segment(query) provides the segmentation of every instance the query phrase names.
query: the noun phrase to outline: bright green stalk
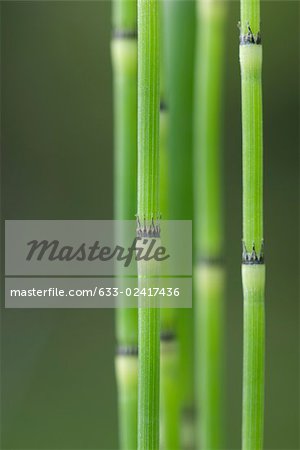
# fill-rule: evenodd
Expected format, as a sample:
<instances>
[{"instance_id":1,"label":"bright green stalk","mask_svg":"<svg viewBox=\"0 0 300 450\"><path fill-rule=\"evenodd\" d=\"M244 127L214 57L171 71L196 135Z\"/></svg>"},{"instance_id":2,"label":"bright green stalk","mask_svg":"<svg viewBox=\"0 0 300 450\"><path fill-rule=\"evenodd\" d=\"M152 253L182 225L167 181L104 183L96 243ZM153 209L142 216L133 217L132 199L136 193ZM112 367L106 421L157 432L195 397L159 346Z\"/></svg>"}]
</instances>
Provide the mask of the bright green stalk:
<instances>
[{"instance_id":1,"label":"bright green stalk","mask_svg":"<svg viewBox=\"0 0 300 450\"><path fill-rule=\"evenodd\" d=\"M180 402L178 394L180 390L180 381L178 376L179 370L179 349L176 326L178 315L178 310L171 308L161 308L161 351L160 390L161 412L161 430L160 434L161 442L160 448L176 450L180 448ZM165 42L164 31L164 25L165 19L164 14L163 1L160 4L160 53L161 57L160 72L160 161L160 205L163 219L168 219L169 215L169 177L170 153L168 145L168 126L169 118L168 105L166 100L165 85L165 57L164 46ZM166 287L168 282L166 278Z\"/></svg>"},{"instance_id":2,"label":"bright green stalk","mask_svg":"<svg viewBox=\"0 0 300 450\"><path fill-rule=\"evenodd\" d=\"M169 219L174 220L191 220L193 215L192 158L192 137L193 92L194 58L195 17L195 4L193 0L172 1L166 0L164 4L165 9L164 34L166 41L166 74L165 81L167 93L169 116L169 150L170 154L169 167L169 186L170 198ZM194 384L193 337L193 309L183 309L178 311L178 326L177 331L179 340L180 362L179 381L180 385L182 422L181 427L181 444L183 448L193 446L194 437L193 432Z\"/></svg>"},{"instance_id":3,"label":"bright green stalk","mask_svg":"<svg viewBox=\"0 0 300 450\"><path fill-rule=\"evenodd\" d=\"M243 368L243 412L242 445L243 450L259 450L263 448L264 396L264 364L265 342L265 316L264 307L265 273L263 250L263 172L262 87L261 73L262 69L262 50L260 32L260 0L241 0L241 21L240 56L242 91L243 164L243 253L242 276L244 299L244 345Z\"/></svg>"},{"instance_id":4,"label":"bright green stalk","mask_svg":"<svg viewBox=\"0 0 300 450\"><path fill-rule=\"evenodd\" d=\"M223 229L222 184L222 154L221 150L222 120L222 88L224 75L225 25L226 4L215 0L198 0L198 25L197 29L195 117L194 125L195 139L194 145L195 159L195 234L197 263L195 270L196 287L195 304L195 323L196 337L195 341L196 363L197 437L198 447L205 450L219 449L224 447L223 436L223 383L224 335L223 331L224 319L224 269L222 263L224 234Z\"/></svg>"},{"instance_id":5,"label":"bright green stalk","mask_svg":"<svg viewBox=\"0 0 300 450\"><path fill-rule=\"evenodd\" d=\"M180 448L180 399L178 393L180 391L179 366L179 348L176 328L178 317L178 310L171 308L161 308L161 368L160 372L161 382L160 388L161 410L161 447L167 450L169 449L176 450ZM168 113L167 106L161 96L160 127L160 203L163 218L168 218L168 175L169 157L166 139L168 126ZM165 282L168 286L168 277Z\"/></svg>"},{"instance_id":6,"label":"bright green stalk","mask_svg":"<svg viewBox=\"0 0 300 450\"><path fill-rule=\"evenodd\" d=\"M115 219L134 219L135 215L137 194L136 189L136 183L132 174L136 171L137 157L137 50L136 28L137 24L136 1L132 0L113 0L113 37L111 46L114 81L114 102L115 168ZM120 448L124 450L135 449L137 445L137 352L138 336L137 309L126 309L118 308L116 312L117 353L115 362L118 393L119 427Z\"/></svg>"},{"instance_id":7,"label":"bright green stalk","mask_svg":"<svg viewBox=\"0 0 300 450\"><path fill-rule=\"evenodd\" d=\"M264 264L252 264L254 265L243 264L242 269L242 274L244 298L244 348L243 371L243 415L242 446L243 450L259 450L263 448L264 397L264 363L265 341L265 318L264 297L265 275L265 268Z\"/></svg>"},{"instance_id":8,"label":"bright green stalk","mask_svg":"<svg viewBox=\"0 0 300 450\"><path fill-rule=\"evenodd\" d=\"M162 415L161 448L167 450L171 449L176 450L180 449L180 425L179 421L180 415L180 407L179 396L180 384L178 379L179 361L179 350L178 341L175 335L170 332L165 331L161 336L161 401L162 405L161 410Z\"/></svg>"},{"instance_id":9,"label":"bright green stalk","mask_svg":"<svg viewBox=\"0 0 300 450\"><path fill-rule=\"evenodd\" d=\"M138 0L138 150L138 208L137 215L141 225L138 229L138 235L142 233L143 237L148 237L151 231L159 235L157 221L160 216L158 201L159 179L159 65L158 0ZM138 450L157 450L159 446L159 382L160 360L160 310L156 307L151 308L155 297L141 297L138 320L139 340L138 395ZM153 279L148 278L156 272L155 262L138 262L139 285L140 289L153 286Z\"/></svg>"}]
</instances>

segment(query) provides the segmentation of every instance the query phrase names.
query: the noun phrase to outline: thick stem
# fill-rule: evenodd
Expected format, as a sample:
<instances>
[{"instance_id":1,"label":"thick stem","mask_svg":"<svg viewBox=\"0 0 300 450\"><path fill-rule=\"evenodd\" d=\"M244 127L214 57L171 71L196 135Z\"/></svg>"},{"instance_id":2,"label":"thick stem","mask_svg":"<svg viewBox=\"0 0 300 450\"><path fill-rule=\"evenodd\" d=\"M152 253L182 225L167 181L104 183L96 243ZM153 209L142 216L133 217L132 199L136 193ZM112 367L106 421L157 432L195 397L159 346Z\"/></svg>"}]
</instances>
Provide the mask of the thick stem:
<instances>
[{"instance_id":1,"label":"thick stem","mask_svg":"<svg viewBox=\"0 0 300 450\"><path fill-rule=\"evenodd\" d=\"M222 153L221 149L222 133L222 106L223 102L222 91L224 75L224 40L225 8L224 2L213 0L204 3L200 0L198 4L198 18L199 22L197 40L197 48L195 96L195 142L194 146L195 150L195 191L196 253L203 259L219 259L223 250L223 231L222 182Z\"/></svg>"},{"instance_id":2,"label":"thick stem","mask_svg":"<svg viewBox=\"0 0 300 450\"><path fill-rule=\"evenodd\" d=\"M195 1L172 1L166 0L164 4L165 14L164 29L166 56L166 72L165 81L169 115L169 133L168 140L170 156L169 186L170 198L169 219L174 220L191 220L193 215L192 156L192 138L193 91L195 28ZM183 309L178 312L178 322L177 333L179 341L180 363L179 371L181 396L181 414L182 418L181 427L182 438L181 442L182 448L194 446L194 438L191 424L193 416L191 412L194 405L194 369L193 346L194 334L192 309Z\"/></svg>"},{"instance_id":3,"label":"thick stem","mask_svg":"<svg viewBox=\"0 0 300 450\"><path fill-rule=\"evenodd\" d=\"M137 213L140 226L138 233L142 231L144 237L154 230L159 234L159 229L157 224L160 214L158 204L159 176L159 65L158 0L138 0L138 105L138 209ZM139 334L138 398L138 450L157 450L159 446L159 381L160 359L160 310L153 304L155 297L141 297L138 322ZM139 288L141 289L153 286L153 279L149 278L157 271L156 265L150 262L138 262Z\"/></svg>"},{"instance_id":4,"label":"thick stem","mask_svg":"<svg viewBox=\"0 0 300 450\"><path fill-rule=\"evenodd\" d=\"M219 449L224 447L223 436L223 395L224 323L224 270L222 264L224 231L223 230L222 168L222 106L223 102L222 89L224 74L225 31L226 7L224 3L214 0L204 1L198 0L198 23L196 60L195 109L195 119L194 123L195 135L194 147L195 167L195 234L197 263L195 277L196 281L195 292L195 321L196 337L195 342L196 362L197 440L198 447L202 449Z\"/></svg>"},{"instance_id":5,"label":"thick stem","mask_svg":"<svg viewBox=\"0 0 300 450\"><path fill-rule=\"evenodd\" d=\"M116 219L126 219L133 220L135 216L137 194L135 180L131 172L136 170L137 162L137 43L136 35L137 31L136 0L114 0L112 6L113 35L111 48L113 71L114 105L114 166L115 170L114 183L114 214ZM120 448L124 450L133 449L137 447L137 370L138 316L137 309L117 308L116 313L116 323L117 353L115 363L118 394L119 430Z\"/></svg>"},{"instance_id":6,"label":"thick stem","mask_svg":"<svg viewBox=\"0 0 300 450\"><path fill-rule=\"evenodd\" d=\"M196 311L196 335L197 351L196 355L197 393L197 405L199 409L197 432L197 436L198 448L205 449L219 449L224 448L223 435L223 403L224 375L223 366L224 360L223 356L224 322L224 270L222 266L215 264L200 263L195 271L196 287L198 295L198 301Z\"/></svg>"}]
</instances>

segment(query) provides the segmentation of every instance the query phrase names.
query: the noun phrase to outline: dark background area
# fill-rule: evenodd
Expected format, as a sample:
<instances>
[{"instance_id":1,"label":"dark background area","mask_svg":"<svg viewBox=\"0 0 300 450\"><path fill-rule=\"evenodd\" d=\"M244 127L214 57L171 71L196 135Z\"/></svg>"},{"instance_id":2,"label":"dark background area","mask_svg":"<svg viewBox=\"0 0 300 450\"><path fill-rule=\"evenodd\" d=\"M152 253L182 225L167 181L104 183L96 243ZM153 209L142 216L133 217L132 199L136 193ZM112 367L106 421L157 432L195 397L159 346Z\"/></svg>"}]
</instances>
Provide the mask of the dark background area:
<instances>
[{"instance_id":1,"label":"dark background area","mask_svg":"<svg viewBox=\"0 0 300 450\"><path fill-rule=\"evenodd\" d=\"M2 159L2 219L112 219L113 207L112 79L110 56L110 3L105 1L67 2L8 2L1 2L1 117ZM116 390L114 376L114 310L4 310L2 294L1 330L1 449L117 449ZM299 134L299 2L263 1L262 6L262 22L264 53L264 73L265 221L267 275L266 421L265 449L299 449L299 262L298 258L299 242ZM240 276L241 232L241 153L240 82L238 58L238 34L239 2L228 2L229 11L226 32L226 63L224 149L225 181L224 186L226 233L227 295L227 360L226 375L227 397L226 412L228 449L240 449L242 342L242 296Z\"/></svg>"}]
</instances>

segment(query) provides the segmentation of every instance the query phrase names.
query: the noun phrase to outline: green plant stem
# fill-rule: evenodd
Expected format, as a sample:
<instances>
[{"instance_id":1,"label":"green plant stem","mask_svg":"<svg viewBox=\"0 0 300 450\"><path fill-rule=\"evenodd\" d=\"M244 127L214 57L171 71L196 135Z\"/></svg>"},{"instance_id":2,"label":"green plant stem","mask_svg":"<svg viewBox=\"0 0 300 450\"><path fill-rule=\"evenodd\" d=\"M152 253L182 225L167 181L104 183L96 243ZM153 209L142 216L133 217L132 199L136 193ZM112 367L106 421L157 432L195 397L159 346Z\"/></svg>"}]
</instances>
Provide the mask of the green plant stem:
<instances>
[{"instance_id":1,"label":"green plant stem","mask_svg":"<svg viewBox=\"0 0 300 450\"><path fill-rule=\"evenodd\" d=\"M114 0L112 4L113 32L111 47L113 70L114 108L114 144L115 148L114 157L115 179L114 190L114 214L116 219L134 219L135 215L137 198L136 185L132 172L136 171L137 161L137 42L136 36L137 30L136 0ZM117 308L116 313L116 325L117 353L115 359L116 374L118 393L119 429L120 448L124 450L135 449L137 445L137 374L138 316L137 309L129 309Z\"/></svg>"},{"instance_id":2,"label":"green plant stem","mask_svg":"<svg viewBox=\"0 0 300 450\"><path fill-rule=\"evenodd\" d=\"M223 433L223 387L224 389L223 354L224 324L224 268L220 265L211 265L204 263L198 265L195 269L195 273L197 296L197 305L195 313L196 329L196 356L197 414L197 440L198 448L206 450L224 448Z\"/></svg>"},{"instance_id":3,"label":"green plant stem","mask_svg":"<svg viewBox=\"0 0 300 450\"><path fill-rule=\"evenodd\" d=\"M138 359L136 354L131 355L127 354L122 355L118 354L115 361L118 392L119 426L120 440L120 448L126 450L132 450L136 448L137 438L137 389Z\"/></svg>"},{"instance_id":4,"label":"green plant stem","mask_svg":"<svg viewBox=\"0 0 300 450\"><path fill-rule=\"evenodd\" d=\"M180 399L178 393L180 391L179 364L179 351L177 327L178 313L176 309L170 308L161 308L161 369L160 373L161 379L160 395L161 401L161 447L167 450L169 449L176 450L180 448ZM167 214L168 206L168 189L167 185L168 175L168 166L169 160L167 152L166 138L167 119L168 113L165 107L160 113L160 191L162 194L160 198L160 204L162 212ZM168 286L168 278L163 282Z\"/></svg>"},{"instance_id":5,"label":"green plant stem","mask_svg":"<svg viewBox=\"0 0 300 450\"><path fill-rule=\"evenodd\" d=\"M170 154L169 165L169 219L174 220L191 220L193 215L192 156L192 132L194 61L195 15L195 2L187 0L179 1L168 1L164 1L164 29L166 56L166 68L165 81L169 115L168 150ZM194 399L194 357L193 342L194 338L193 319L193 309L187 309L178 310L177 333L179 341L180 362L179 375L181 398L181 448L191 448L194 444L193 419Z\"/></svg>"},{"instance_id":6,"label":"green plant stem","mask_svg":"<svg viewBox=\"0 0 300 450\"><path fill-rule=\"evenodd\" d=\"M218 259L222 255L224 235L223 231L222 182L222 156L221 147L222 125L222 90L224 75L224 50L225 32L224 28L225 22L225 4L215 0L203 1L198 0L198 20L196 73L195 100L195 118L194 122L195 144L195 210L196 232L195 236L197 253L201 258Z\"/></svg>"},{"instance_id":7,"label":"green plant stem","mask_svg":"<svg viewBox=\"0 0 300 450\"><path fill-rule=\"evenodd\" d=\"M260 251L263 238L263 218L262 177L263 164L262 157L262 96L261 77L262 55L262 46L256 44L240 45L240 58L242 82L242 114L243 146L243 239L247 250L252 251L253 244L257 252Z\"/></svg>"},{"instance_id":8,"label":"green plant stem","mask_svg":"<svg viewBox=\"0 0 300 450\"><path fill-rule=\"evenodd\" d=\"M177 331L176 326L178 318L178 313L177 309L169 308L161 308L161 353L160 388L161 414L160 421L161 425L160 440L160 448L176 450L180 448L180 400L178 394L180 390L180 381L178 376L179 370L179 349ZM163 219L169 219L169 171L171 155L168 144L169 132L169 113L165 82L165 73L166 69L165 54L165 17L164 0L160 4L159 12L160 16L160 206ZM166 287L168 286L168 279L165 279Z\"/></svg>"},{"instance_id":9,"label":"green plant stem","mask_svg":"<svg viewBox=\"0 0 300 450\"><path fill-rule=\"evenodd\" d=\"M265 335L264 295L265 287L265 271L263 249L263 138L262 115L262 82L261 78L262 64L262 50L260 34L260 1L241 0L241 9L240 63L241 69L242 99L243 160L243 241L242 276L244 300L243 389L243 405L242 446L243 450L259 450L263 448L264 397L264 369Z\"/></svg>"},{"instance_id":10,"label":"green plant stem","mask_svg":"<svg viewBox=\"0 0 300 450\"><path fill-rule=\"evenodd\" d=\"M177 338L170 331L169 334L165 331L161 338L161 392L162 436L162 443L161 448L168 450L170 449L175 450L180 449L180 424L179 420L180 416L180 401L178 393L180 388L180 385L178 381L179 359L179 348Z\"/></svg>"},{"instance_id":11,"label":"green plant stem","mask_svg":"<svg viewBox=\"0 0 300 450\"><path fill-rule=\"evenodd\" d=\"M259 450L263 448L264 396L264 371L265 325L264 294L265 276L265 265L247 265L244 264L242 268L243 289L244 297L244 342L243 347L244 351L243 366L243 415L242 446L243 450Z\"/></svg>"},{"instance_id":12,"label":"green plant stem","mask_svg":"<svg viewBox=\"0 0 300 450\"><path fill-rule=\"evenodd\" d=\"M224 374L223 370L224 348L224 270L222 262L224 233L223 228L222 184L222 153L221 149L222 123L222 89L224 74L225 29L226 7L224 2L198 0L198 16L196 59L195 114L194 126L195 188L195 236L197 261L195 271L196 286L195 291L195 338L197 422L197 443L199 448L208 450L224 448L223 435L223 384Z\"/></svg>"},{"instance_id":13,"label":"green plant stem","mask_svg":"<svg viewBox=\"0 0 300 450\"><path fill-rule=\"evenodd\" d=\"M139 35L138 44L138 208L137 215L140 222L144 237L149 235L151 228L156 227L160 214L158 203L159 179L159 66L158 0L138 0L138 31ZM138 450L157 450L159 446L159 394L160 354L160 310L153 303L155 297L141 297L138 319L139 341L138 392ZM141 288L153 286L153 279L149 278L156 272L155 262L138 262L139 287Z\"/></svg>"}]
</instances>

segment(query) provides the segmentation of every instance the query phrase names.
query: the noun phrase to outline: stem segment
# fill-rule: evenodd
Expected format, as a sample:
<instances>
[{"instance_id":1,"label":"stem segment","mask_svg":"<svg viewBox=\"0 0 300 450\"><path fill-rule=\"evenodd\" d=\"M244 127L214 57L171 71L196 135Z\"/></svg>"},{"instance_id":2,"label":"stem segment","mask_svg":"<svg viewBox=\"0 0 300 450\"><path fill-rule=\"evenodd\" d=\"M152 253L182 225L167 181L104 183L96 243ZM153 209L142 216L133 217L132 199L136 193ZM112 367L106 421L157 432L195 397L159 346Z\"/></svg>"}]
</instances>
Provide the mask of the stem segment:
<instances>
[{"instance_id":1,"label":"stem segment","mask_svg":"<svg viewBox=\"0 0 300 450\"><path fill-rule=\"evenodd\" d=\"M263 153L262 106L262 82L261 78L262 64L262 51L260 31L260 0L241 0L241 20L240 57L242 92L243 166L243 255L242 276L244 299L244 346L243 369L243 412L242 445L243 450L259 450L263 448L264 396L264 368L265 334L264 299L265 283L265 271L263 249Z\"/></svg>"},{"instance_id":2,"label":"stem segment","mask_svg":"<svg viewBox=\"0 0 300 450\"><path fill-rule=\"evenodd\" d=\"M264 397L264 378L265 324L264 294L265 276L265 265L243 265L242 272L244 299L244 345L243 374L243 417L242 446L243 450L259 450L263 448Z\"/></svg>"},{"instance_id":3,"label":"stem segment","mask_svg":"<svg viewBox=\"0 0 300 450\"><path fill-rule=\"evenodd\" d=\"M138 233L142 233L146 239L155 230L159 238L159 229L156 222L160 215L158 204L159 162L159 67L158 0L138 0L138 94L138 209L137 213L139 222ZM160 359L160 310L153 304L155 297L141 297L138 320L139 338L138 394L138 450L157 450L159 446L159 381ZM139 289L151 287L153 283L151 276L156 272L155 262L138 262Z\"/></svg>"}]
</instances>

